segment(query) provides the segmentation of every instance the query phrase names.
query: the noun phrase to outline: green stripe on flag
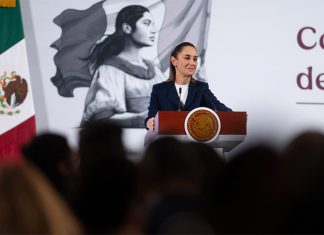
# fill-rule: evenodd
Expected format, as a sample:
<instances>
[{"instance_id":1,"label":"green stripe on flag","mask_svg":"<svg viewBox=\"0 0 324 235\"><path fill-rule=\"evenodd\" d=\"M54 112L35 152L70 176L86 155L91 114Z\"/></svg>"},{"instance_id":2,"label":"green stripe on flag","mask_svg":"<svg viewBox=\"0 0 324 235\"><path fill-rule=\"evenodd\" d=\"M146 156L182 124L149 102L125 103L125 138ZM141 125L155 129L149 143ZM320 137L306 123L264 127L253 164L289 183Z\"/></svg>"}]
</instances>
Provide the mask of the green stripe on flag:
<instances>
[{"instance_id":1,"label":"green stripe on flag","mask_svg":"<svg viewBox=\"0 0 324 235\"><path fill-rule=\"evenodd\" d=\"M9 48L24 38L24 36L22 24L22 20L20 12L20 4L19 0L17 0L17 6L14 8L8 8L0 7L0 54L1 54Z\"/></svg>"}]
</instances>

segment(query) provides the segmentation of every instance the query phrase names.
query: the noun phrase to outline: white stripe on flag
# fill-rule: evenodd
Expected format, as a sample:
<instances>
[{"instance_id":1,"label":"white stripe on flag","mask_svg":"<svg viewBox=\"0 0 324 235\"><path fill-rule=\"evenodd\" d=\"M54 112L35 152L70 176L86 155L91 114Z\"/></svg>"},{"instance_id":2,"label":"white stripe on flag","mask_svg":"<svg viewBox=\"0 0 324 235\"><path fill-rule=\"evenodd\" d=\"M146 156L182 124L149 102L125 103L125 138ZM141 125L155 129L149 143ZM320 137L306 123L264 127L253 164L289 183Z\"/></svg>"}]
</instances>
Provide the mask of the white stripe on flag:
<instances>
[{"instance_id":1,"label":"white stripe on flag","mask_svg":"<svg viewBox=\"0 0 324 235\"><path fill-rule=\"evenodd\" d=\"M13 108L13 112L19 110L19 114L11 115L6 115L4 114L0 115L0 135L16 126L29 118L35 114L33 103L31 87L30 76L27 59L26 50L25 40L23 39L0 55L0 78L6 72L9 76L12 71L14 71L23 78L27 81L28 87L28 91L27 96L23 103L17 107Z\"/></svg>"}]
</instances>

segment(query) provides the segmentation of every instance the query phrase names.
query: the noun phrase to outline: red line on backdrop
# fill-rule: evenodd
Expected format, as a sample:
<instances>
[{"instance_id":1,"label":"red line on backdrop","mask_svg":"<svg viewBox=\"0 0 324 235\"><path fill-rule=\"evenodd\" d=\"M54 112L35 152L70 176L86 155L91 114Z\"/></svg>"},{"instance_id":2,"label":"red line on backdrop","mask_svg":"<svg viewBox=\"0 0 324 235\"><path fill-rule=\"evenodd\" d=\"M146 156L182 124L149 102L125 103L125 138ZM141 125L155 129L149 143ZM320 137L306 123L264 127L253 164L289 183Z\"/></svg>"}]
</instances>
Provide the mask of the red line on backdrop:
<instances>
[{"instance_id":1,"label":"red line on backdrop","mask_svg":"<svg viewBox=\"0 0 324 235\"><path fill-rule=\"evenodd\" d=\"M307 105L324 105L324 102L296 102L296 104Z\"/></svg>"}]
</instances>

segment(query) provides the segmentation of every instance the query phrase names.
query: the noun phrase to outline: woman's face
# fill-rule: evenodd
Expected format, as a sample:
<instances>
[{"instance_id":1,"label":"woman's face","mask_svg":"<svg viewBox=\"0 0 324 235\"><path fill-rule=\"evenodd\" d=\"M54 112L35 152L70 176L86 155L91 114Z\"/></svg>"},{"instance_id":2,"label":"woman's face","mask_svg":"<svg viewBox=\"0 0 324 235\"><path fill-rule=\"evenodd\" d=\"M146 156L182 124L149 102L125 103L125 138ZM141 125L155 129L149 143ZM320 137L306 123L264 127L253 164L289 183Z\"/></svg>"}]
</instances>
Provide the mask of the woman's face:
<instances>
[{"instance_id":1,"label":"woman's face","mask_svg":"<svg viewBox=\"0 0 324 235\"><path fill-rule=\"evenodd\" d=\"M186 47L183 47L180 53L178 53L177 57L171 57L172 64L174 65L176 69L176 73L180 73L182 75L186 77L190 77L194 75L196 71L197 66L197 62L198 56L197 51L194 47L188 46L184 46Z\"/></svg>"},{"instance_id":2,"label":"woman's face","mask_svg":"<svg viewBox=\"0 0 324 235\"><path fill-rule=\"evenodd\" d=\"M152 15L148 12L144 12L143 17L140 18L136 23L136 27L135 31L131 34L132 39L136 42L142 46L151 46L154 44L155 38L155 27Z\"/></svg>"}]
</instances>

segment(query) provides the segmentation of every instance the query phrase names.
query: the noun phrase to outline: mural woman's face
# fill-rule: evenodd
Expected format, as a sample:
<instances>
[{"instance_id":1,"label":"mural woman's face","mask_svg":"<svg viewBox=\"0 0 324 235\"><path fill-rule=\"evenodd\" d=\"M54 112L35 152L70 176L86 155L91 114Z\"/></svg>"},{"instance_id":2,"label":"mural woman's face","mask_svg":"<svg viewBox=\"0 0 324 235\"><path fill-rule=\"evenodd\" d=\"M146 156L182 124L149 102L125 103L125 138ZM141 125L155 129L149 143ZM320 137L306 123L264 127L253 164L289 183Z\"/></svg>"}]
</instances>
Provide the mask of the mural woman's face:
<instances>
[{"instance_id":1,"label":"mural woman's face","mask_svg":"<svg viewBox=\"0 0 324 235\"><path fill-rule=\"evenodd\" d=\"M135 31L131 34L132 39L139 44L143 46L151 46L154 44L155 38L155 34L156 32L154 23L152 15L148 12L144 12L143 17L140 18L136 23L136 27Z\"/></svg>"}]
</instances>

